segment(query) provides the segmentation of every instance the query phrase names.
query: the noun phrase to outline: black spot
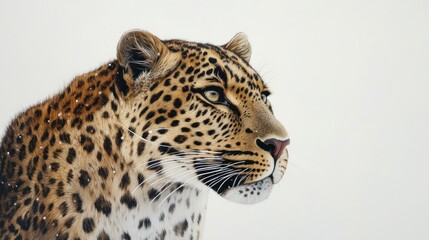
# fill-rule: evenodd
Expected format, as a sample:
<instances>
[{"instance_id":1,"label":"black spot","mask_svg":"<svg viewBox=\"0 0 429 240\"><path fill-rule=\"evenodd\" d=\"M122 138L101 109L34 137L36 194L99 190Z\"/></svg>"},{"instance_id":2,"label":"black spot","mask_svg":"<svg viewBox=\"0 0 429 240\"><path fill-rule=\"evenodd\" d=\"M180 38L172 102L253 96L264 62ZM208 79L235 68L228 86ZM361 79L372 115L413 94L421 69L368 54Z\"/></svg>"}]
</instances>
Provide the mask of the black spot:
<instances>
[{"instance_id":1,"label":"black spot","mask_svg":"<svg viewBox=\"0 0 429 240\"><path fill-rule=\"evenodd\" d=\"M35 172L39 161L39 157L37 156L33 158L30 162L27 167L27 175L29 179L30 180L31 180L34 174L34 172Z\"/></svg>"},{"instance_id":2,"label":"black spot","mask_svg":"<svg viewBox=\"0 0 429 240\"><path fill-rule=\"evenodd\" d=\"M46 131L45 130L41 138L41 140L42 142L46 141L49 137L49 133Z\"/></svg>"},{"instance_id":3,"label":"black spot","mask_svg":"<svg viewBox=\"0 0 429 240\"><path fill-rule=\"evenodd\" d=\"M94 150L94 146L95 147L93 142L91 138L82 134L80 136L80 143L83 147L83 149L89 153L90 153Z\"/></svg>"},{"instance_id":4,"label":"black spot","mask_svg":"<svg viewBox=\"0 0 429 240\"><path fill-rule=\"evenodd\" d=\"M151 98L150 99L150 104L151 104L158 100L163 93L163 91L160 91L160 92L153 94Z\"/></svg>"},{"instance_id":5,"label":"black spot","mask_svg":"<svg viewBox=\"0 0 429 240\"><path fill-rule=\"evenodd\" d=\"M95 226L94 220L91 218L86 218L84 219L83 219L82 223L82 227L84 231L84 232L89 233L93 231Z\"/></svg>"},{"instance_id":6,"label":"black spot","mask_svg":"<svg viewBox=\"0 0 429 240\"><path fill-rule=\"evenodd\" d=\"M183 132L190 132L190 128L184 127L182 127L181 130Z\"/></svg>"},{"instance_id":7,"label":"black spot","mask_svg":"<svg viewBox=\"0 0 429 240\"><path fill-rule=\"evenodd\" d=\"M154 111L150 111L146 116L146 120L148 120L152 118L155 114L155 112Z\"/></svg>"},{"instance_id":8,"label":"black spot","mask_svg":"<svg viewBox=\"0 0 429 240\"><path fill-rule=\"evenodd\" d=\"M149 170L158 171L162 170L162 167L159 160L155 160L151 159L148 161L147 168Z\"/></svg>"},{"instance_id":9,"label":"black spot","mask_svg":"<svg viewBox=\"0 0 429 240\"><path fill-rule=\"evenodd\" d=\"M214 64L215 63L218 61L214 58L212 57L208 57L210 58L208 59L210 63Z\"/></svg>"},{"instance_id":10,"label":"black spot","mask_svg":"<svg viewBox=\"0 0 429 240\"><path fill-rule=\"evenodd\" d=\"M170 79L166 79L164 82L164 86L166 86L166 87L171 85L171 80ZM177 74L180 72L176 72L174 76L176 77L176 73Z\"/></svg>"},{"instance_id":11,"label":"black spot","mask_svg":"<svg viewBox=\"0 0 429 240\"><path fill-rule=\"evenodd\" d=\"M151 227L151 220L148 218L146 218L139 221L138 229L141 229L144 225L145 229L147 229Z\"/></svg>"},{"instance_id":12,"label":"black spot","mask_svg":"<svg viewBox=\"0 0 429 240\"><path fill-rule=\"evenodd\" d=\"M119 149L121 147L123 140L123 134L122 129L119 129L117 133L115 138L115 142Z\"/></svg>"},{"instance_id":13,"label":"black spot","mask_svg":"<svg viewBox=\"0 0 429 240\"><path fill-rule=\"evenodd\" d=\"M59 206L60 211L63 217L65 217L67 215L68 211L68 206L66 202L62 202Z\"/></svg>"},{"instance_id":14,"label":"black spot","mask_svg":"<svg viewBox=\"0 0 429 240\"><path fill-rule=\"evenodd\" d=\"M131 195L128 191L127 193L123 195L120 199L121 204L125 204L129 209L132 209L136 207L137 206L137 202L135 198L131 196Z\"/></svg>"},{"instance_id":15,"label":"black spot","mask_svg":"<svg viewBox=\"0 0 429 240\"><path fill-rule=\"evenodd\" d=\"M75 108L73 111L74 114L77 115L81 115L83 112L85 106L83 105L85 104L79 103ZM53 123L54 125L55 120Z\"/></svg>"},{"instance_id":16,"label":"black spot","mask_svg":"<svg viewBox=\"0 0 429 240\"><path fill-rule=\"evenodd\" d=\"M47 197L51 190L49 187L42 185L42 195L45 197Z\"/></svg>"},{"instance_id":17,"label":"black spot","mask_svg":"<svg viewBox=\"0 0 429 240\"><path fill-rule=\"evenodd\" d=\"M179 125L180 121L178 120L174 120L171 122L171 126L174 127Z\"/></svg>"},{"instance_id":18,"label":"black spot","mask_svg":"<svg viewBox=\"0 0 429 240\"><path fill-rule=\"evenodd\" d=\"M98 150L96 157L98 161L101 161L102 159L102 153L99 151Z\"/></svg>"},{"instance_id":19,"label":"black spot","mask_svg":"<svg viewBox=\"0 0 429 240\"><path fill-rule=\"evenodd\" d=\"M54 135L53 135L50 140L51 141L49 141L51 146L54 146L56 142L56 139Z\"/></svg>"},{"instance_id":20,"label":"black spot","mask_svg":"<svg viewBox=\"0 0 429 240\"><path fill-rule=\"evenodd\" d=\"M124 189L129 186L130 182L130 178L128 173L125 173L122 177L120 184L120 188L123 189Z\"/></svg>"},{"instance_id":21,"label":"black spot","mask_svg":"<svg viewBox=\"0 0 429 240\"><path fill-rule=\"evenodd\" d=\"M51 170L55 172L57 172L60 166L61 165L57 162L52 162L50 166L51 166Z\"/></svg>"},{"instance_id":22,"label":"black spot","mask_svg":"<svg viewBox=\"0 0 429 240\"><path fill-rule=\"evenodd\" d=\"M24 145L22 145L19 151L19 160L21 160L21 161L25 159L26 155L26 146Z\"/></svg>"},{"instance_id":23,"label":"black spot","mask_svg":"<svg viewBox=\"0 0 429 240\"><path fill-rule=\"evenodd\" d=\"M184 234L188 228L188 221L185 219L184 221L177 223L174 227L174 231L176 235L176 236L180 236L183 237L184 235Z\"/></svg>"},{"instance_id":24,"label":"black spot","mask_svg":"<svg viewBox=\"0 0 429 240\"><path fill-rule=\"evenodd\" d=\"M139 173L137 178L139 187L143 188L144 181L145 179L143 174Z\"/></svg>"},{"instance_id":25,"label":"black spot","mask_svg":"<svg viewBox=\"0 0 429 240\"><path fill-rule=\"evenodd\" d=\"M109 174L108 170L106 170L108 169L104 167L100 167L98 170L99 177L100 175L103 179L107 179L107 178Z\"/></svg>"},{"instance_id":26,"label":"black spot","mask_svg":"<svg viewBox=\"0 0 429 240\"><path fill-rule=\"evenodd\" d=\"M55 159L59 158L62 152L62 149L57 149L53 152L53 156Z\"/></svg>"},{"instance_id":27,"label":"black spot","mask_svg":"<svg viewBox=\"0 0 429 240\"><path fill-rule=\"evenodd\" d=\"M81 119L79 118L74 118L72 121L71 126L74 128L75 127L79 129L80 129L83 123Z\"/></svg>"},{"instance_id":28,"label":"black spot","mask_svg":"<svg viewBox=\"0 0 429 240\"><path fill-rule=\"evenodd\" d=\"M36 119L40 117L42 115L42 111L40 109L36 109L38 110L35 110L34 115Z\"/></svg>"},{"instance_id":29,"label":"black spot","mask_svg":"<svg viewBox=\"0 0 429 240\"><path fill-rule=\"evenodd\" d=\"M189 74L193 72L194 68L191 66L187 68L189 69L186 70L186 74Z\"/></svg>"},{"instance_id":30,"label":"black spot","mask_svg":"<svg viewBox=\"0 0 429 240\"><path fill-rule=\"evenodd\" d=\"M202 216L201 213L198 215L197 223L200 224Z\"/></svg>"},{"instance_id":31,"label":"black spot","mask_svg":"<svg viewBox=\"0 0 429 240\"><path fill-rule=\"evenodd\" d=\"M158 196L160 193L159 191L153 188L151 188L150 190L149 188L148 195L150 201L151 199L151 201L155 199L156 200L160 197Z\"/></svg>"},{"instance_id":32,"label":"black spot","mask_svg":"<svg viewBox=\"0 0 429 240\"><path fill-rule=\"evenodd\" d=\"M92 126L88 126L86 129L87 132L91 134L94 134L96 131L94 127Z\"/></svg>"},{"instance_id":33,"label":"black spot","mask_svg":"<svg viewBox=\"0 0 429 240\"><path fill-rule=\"evenodd\" d=\"M168 117L171 118L175 117L177 115L177 111L175 110L170 110L168 114Z\"/></svg>"},{"instance_id":34,"label":"black spot","mask_svg":"<svg viewBox=\"0 0 429 240\"><path fill-rule=\"evenodd\" d=\"M70 134L66 133L62 133L59 135L60 141L62 141L64 143L71 144L71 141Z\"/></svg>"},{"instance_id":35,"label":"black spot","mask_svg":"<svg viewBox=\"0 0 429 240\"><path fill-rule=\"evenodd\" d=\"M116 103L113 101L111 101L111 107L114 112L116 112L118 107Z\"/></svg>"},{"instance_id":36,"label":"black spot","mask_svg":"<svg viewBox=\"0 0 429 240\"><path fill-rule=\"evenodd\" d=\"M172 100L171 95L165 95L163 98L164 101L167 102L171 100L171 98Z\"/></svg>"},{"instance_id":37,"label":"black spot","mask_svg":"<svg viewBox=\"0 0 429 240\"><path fill-rule=\"evenodd\" d=\"M169 210L168 210L170 214L173 214L176 206L173 202L169 207Z\"/></svg>"},{"instance_id":38,"label":"black spot","mask_svg":"<svg viewBox=\"0 0 429 240\"><path fill-rule=\"evenodd\" d=\"M103 146L105 151L106 151L109 156L112 154L112 143L109 137L106 136L104 140Z\"/></svg>"},{"instance_id":39,"label":"black spot","mask_svg":"<svg viewBox=\"0 0 429 240\"><path fill-rule=\"evenodd\" d=\"M137 150L138 156L141 156L145 148L145 143L141 141L138 143Z\"/></svg>"},{"instance_id":40,"label":"black spot","mask_svg":"<svg viewBox=\"0 0 429 240\"><path fill-rule=\"evenodd\" d=\"M65 195L64 190L64 183L61 181L57 184L57 188L56 193L58 197L61 197Z\"/></svg>"},{"instance_id":41,"label":"black spot","mask_svg":"<svg viewBox=\"0 0 429 240\"><path fill-rule=\"evenodd\" d=\"M67 175L67 182L70 183L74 176L73 175L73 170L70 169Z\"/></svg>"},{"instance_id":42,"label":"black spot","mask_svg":"<svg viewBox=\"0 0 429 240\"><path fill-rule=\"evenodd\" d=\"M160 82L154 81L150 87L150 89L149 87L150 91L152 91L157 88L157 87L159 83Z\"/></svg>"},{"instance_id":43,"label":"black spot","mask_svg":"<svg viewBox=\"0 0 429 240\"><path fill-rule=\"evenodd\" d=\"M31 154L34 150L36 146L37 138L35 135L33 135L29 143L28 149Z\"/></svg>"},{"instance_id":44,"label":"black spot","mask_svg":"<svg viewBox=\"0 0 429 240\"><path fill-rule=\"evenodd\" d=\"M39 225L39 229L42 233L46 233L48 229L47 230L47 225L45 220L41 220Z\"/></svg>"},{"instance_id":45,"label":"black spot","mask_svg":"<svg viewBox=\"0 0 429 240\"><path fill-rule=\"evenodd\" d=\"M200 123L199 122L195 122L191 124L191 127L195 128L199 127Z\"/></svg>"},{"instance_id":46,"label":"black spot","mask_svg":"<svg viewBox=\"0 0 429 240\"><path fill-rule=\"evenodd\" d=\"M72 193L72 199L75 206L75 208L76 212L83 213L83 209L82 208L83 202L79 194L78 193L74 193L73 195Z\"/></svg>"},{"instance_id":47,"label":"black spot","mask_svg":"<svg viewBox=\"0 0 429 240\"><path fill-rule=\"evenodd\" d=\"M186 141L187 139L187 137L183 135L179 135L175 137L174 140L174 141L178 143L182 143Z\"/></svg>"},{"instance_id":48,"label":"black spot","mask_svg":"<svg viewBox=\"0 0 429 240\"><path fill-rule=\"evenodd\" d=\"M29 187L25 187L22 192L25 196L26 195L30 193L31 192L31 188Z\"/></svg>"},{"instance_id":49,"label":"black spot","mask_svg":"<svg viewBox=\"0 0 429 240\"><path fill-rule=\"evenodd\" d=\"M181 100L178 98L176 98L173 103L174 107L176 108L180 108L182 104Z\"/></svg>"},{"instance_id":50,"label":"black spot","mask_svg":"<svg viewBox=\"0 0 429 240\"><path fill-rule=\"evenodd\" d=\"M88 185L91 180L91 178L89 174L86 170L80 170L80 174L81 174L79 178L79 180L80 186L84 188L84 187L88 186Z\"/></svg>"},{"instance_id":51,"label":"black spot","mask_svg":"<svg viewBox=\"0 0 429 240\"><path fill-rule=\"evenodd\" d=\"M121 240L131 240L131 238L129 234L125 232L124 232L121 237Z\"/></svg>"},{"instance_id":52,"label":"black spot","mask_svg":"<svg viewBox=\"0 0 429 240\"><path fill-rule=\"evenodd\" d=\"M167 119L163 116L159 116L159 117L155 119L155 123L158 124L159 124L165 121Z\"/></svg>"},{"instance_id":53,"label":"black spot","mask_svg":"<svg viewBox=\"0 0 429 240\"><path fill-rule=\"evenodd\" d=\"M31 217L25 217L19 216L17 220L18 226L19 224L21 228L26 231L29 230L29 229L31 225Z\"/></svg>"},{"instance_id":54,"label":"black spot","mask_svg":"<svg viewBox=\"0 0 429 240\"><path fill-rule=\"evenodd\" d=\"M112 204L102 196L100 195L96 200L94 204L95 207L98 212L101 212L107 216L111 213L112 208Z\"/></svg>"},{"instance_id":55,"label":"black spot","mask_svg":"<svg viewBox=\"0 0 429 240\"><path fill-rule=\"evenodd\" d=\"M250 128L246 128L245 132L246 130L246 133L253 133L253 132Z\"/></svg>"},{"instance_id":56,"label":"black spot","mask_svg":"<svg viewBox=\"0 0 429 240\"><path fill-rule=\"evenodd\" d=\"M168 130L169 129L160 129L156 131L161 134L165 134Z\"/></svg>"},{"instance_id":57,"label":"black spot","mask_svg":"<svg viewBox=\"0 0 429 240\"><path fill-rule=\"evenodd\" d=\"M65 119L56 119L58 120L54 120L52 123L52 127L55 128L57 129L55 130L60 130L64 127L67 122Z\"/></svg>"},{"instance_id":58,"label":"black spot","mask_svg":"<svg viewBox=\"0 0 429 240\"><path fill-rule=\"evenodd\" d=\"M83 80L79 80L77 84L78 89L79 88L82 88L84 85L85 84Z\"/></svg>"},{"instance_id":59,"label":"black spot","mask_svg":"<svg viewBox=\"0 0 429 240\"><path fill-rule=\"evenodd\" d=\"M71 228L72 224L74 223L75 219L74 217L71 217L67 219L64 223L64 224L67 228Z\"/></svg>"}]
</instances>

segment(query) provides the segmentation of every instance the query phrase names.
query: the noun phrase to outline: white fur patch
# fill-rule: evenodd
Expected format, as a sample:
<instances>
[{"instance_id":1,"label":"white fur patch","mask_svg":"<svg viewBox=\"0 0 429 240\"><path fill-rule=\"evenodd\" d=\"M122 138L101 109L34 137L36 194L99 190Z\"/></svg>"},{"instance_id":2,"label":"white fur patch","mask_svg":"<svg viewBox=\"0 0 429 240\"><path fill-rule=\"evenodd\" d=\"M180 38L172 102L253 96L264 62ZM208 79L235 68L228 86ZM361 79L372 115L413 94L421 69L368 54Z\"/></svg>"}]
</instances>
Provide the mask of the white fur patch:
<instances>
[{"instance_id":1,"label":"white fur patch","mask_svg":"<svg viewBox=\"0 0 429 240\"><path fill-rule=\"evenodd\" d=\"M273 185L272 179L268 177L261 180L248 185L239 186L228 190L221 196L231 201L243 204L252 204L260 202L268 198L271 192Z\"/></svg>"}]
</instances>

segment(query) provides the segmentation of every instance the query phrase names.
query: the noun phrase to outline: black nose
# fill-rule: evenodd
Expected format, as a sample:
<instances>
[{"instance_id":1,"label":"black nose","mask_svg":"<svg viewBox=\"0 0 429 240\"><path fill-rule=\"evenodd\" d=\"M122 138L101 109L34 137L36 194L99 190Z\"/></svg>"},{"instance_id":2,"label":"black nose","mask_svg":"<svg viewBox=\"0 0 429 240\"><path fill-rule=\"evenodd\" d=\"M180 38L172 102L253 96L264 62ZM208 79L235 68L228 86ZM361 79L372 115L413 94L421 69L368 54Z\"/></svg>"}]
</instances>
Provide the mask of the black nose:
<instances>
[{"instance_id":1,"label":"black nose","mask_svg":"<svg viewBox=\"0 0 429 240\"><path fill-rule=\"evenodd\" d=\"M262 141L259 139L256 140L257 145L264 150L269 152L276 161L283 153L283 152L287 145L289 145L290 141L289 139L284 140L280 140L272 138Z\"/></svg>"}]
</instances>

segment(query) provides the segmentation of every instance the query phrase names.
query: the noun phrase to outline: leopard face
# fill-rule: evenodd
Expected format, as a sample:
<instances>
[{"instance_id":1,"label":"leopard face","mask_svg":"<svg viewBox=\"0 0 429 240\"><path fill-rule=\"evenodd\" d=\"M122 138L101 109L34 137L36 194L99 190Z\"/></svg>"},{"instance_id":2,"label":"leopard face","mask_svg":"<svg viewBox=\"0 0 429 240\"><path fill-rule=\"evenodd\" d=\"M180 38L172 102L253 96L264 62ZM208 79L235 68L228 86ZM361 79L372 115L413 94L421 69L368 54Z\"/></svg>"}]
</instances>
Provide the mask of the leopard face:
<instances>
[{"instance_id":1,"label":"leopard face","mask_svg":"<svg viewBox=\"0 0 429 240\"><path fill-rule=\"evenodd\" d=\"M255 203L267 198L274 184L280 181L286 169L288 158L286 147L289 143L288 134L280 122L275 118L268 98L270 91L259 75L249 64L251 49L245 35L239 34L224 46L218 46L174 40L162 41L148 32L138 31L130 31L123 36L118 46L118 61L123 70L121 80L132 85L132 93L125 105L121 124L127 127L132 139L130 145L123 152L131 153L131 157L136 164L146 171L152 171L154 175L153 179L163 179L167 182L178 182L200 188L209 188L225 198L242 203Z\"/></svg>"}]
</instances>

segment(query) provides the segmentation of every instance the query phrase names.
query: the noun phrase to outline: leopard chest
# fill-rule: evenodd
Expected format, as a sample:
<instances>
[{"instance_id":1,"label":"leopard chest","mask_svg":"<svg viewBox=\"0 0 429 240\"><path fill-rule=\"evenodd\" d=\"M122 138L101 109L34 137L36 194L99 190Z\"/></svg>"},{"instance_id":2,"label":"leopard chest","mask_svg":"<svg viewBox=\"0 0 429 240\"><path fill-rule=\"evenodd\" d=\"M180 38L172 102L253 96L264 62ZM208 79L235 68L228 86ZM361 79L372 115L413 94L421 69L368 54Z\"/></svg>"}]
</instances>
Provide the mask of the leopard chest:
<instances>
[{"instance_id":1,"label":"leopard chest","mask_svg":"<svg viewBox=\"0 0 429 240\"><path fill-rule=\"evenodd\" d=\"M145 189L129 192L122 195L116 195L102 201L98 199L94 201L94 207L87 213L82 216L82 225L83 231L89 233L90 239L200 239L200 232L203 227L204 216L206 207L208 192L186 186L180 186L180 184L171 184L173 185L156 192L150 192L154 189ZM92 215L92 218L84 217ZM104 209L108 206L109 210Z\"/></svg>"}]
</instances>

